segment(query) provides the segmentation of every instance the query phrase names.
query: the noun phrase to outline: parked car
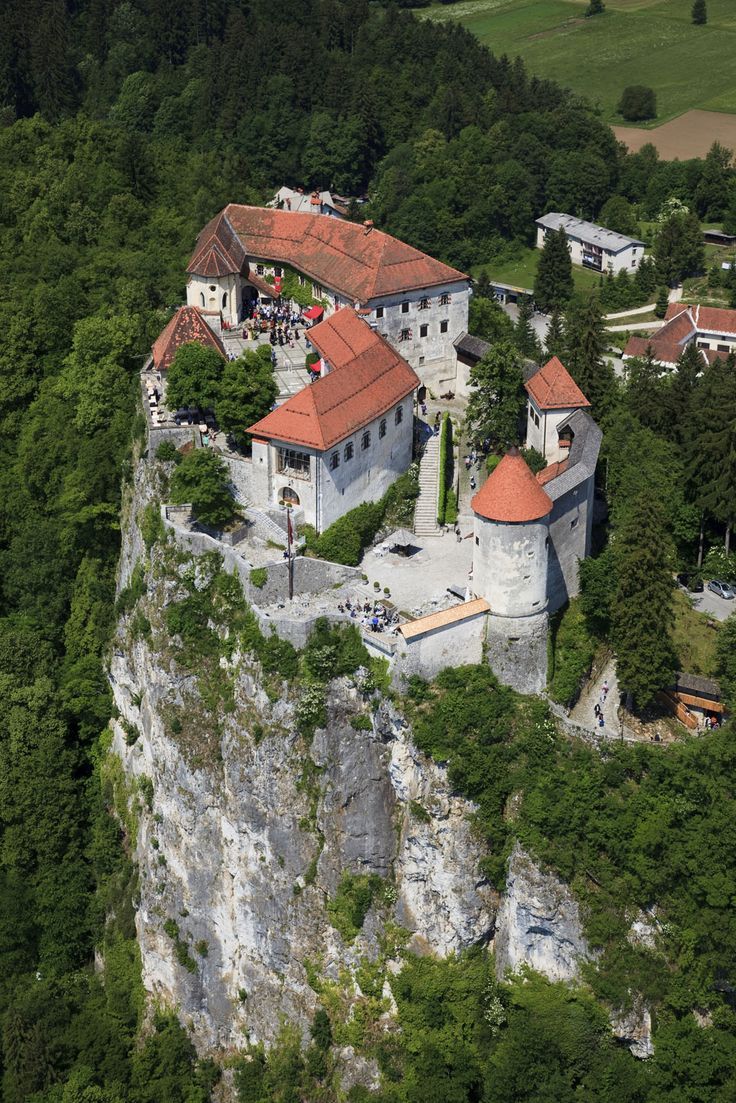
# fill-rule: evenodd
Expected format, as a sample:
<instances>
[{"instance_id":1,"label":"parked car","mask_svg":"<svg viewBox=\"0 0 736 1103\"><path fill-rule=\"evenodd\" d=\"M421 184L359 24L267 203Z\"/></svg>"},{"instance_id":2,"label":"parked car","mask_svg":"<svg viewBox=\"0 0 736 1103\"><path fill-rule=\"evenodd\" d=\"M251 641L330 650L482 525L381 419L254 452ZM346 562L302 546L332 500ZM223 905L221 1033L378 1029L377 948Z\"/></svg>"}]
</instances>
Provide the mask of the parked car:
<instances>
[{"instance_id":1,"label":"parked car","mask_svg":"<svg viewBox=\"0 0 736 1103\"><path fill-rule=\"evenodd\" d=\"M736 592L730 584L718 579L713 579L708 582L708 589L720 597L728 600L736 598Z\"/></svg>"},{"instance_id":2,"label":"parked car","mask_svg":"<svg viewBox=\"0 0 736 1103\"><path fill-rule=\"evenodd\" d=\"M682 572L677 575L677 581L679 585L690 592L697 593L701 593L704 589L703 578L696 574L692 574L688 572Z\"/></svg>"}]
</instances>

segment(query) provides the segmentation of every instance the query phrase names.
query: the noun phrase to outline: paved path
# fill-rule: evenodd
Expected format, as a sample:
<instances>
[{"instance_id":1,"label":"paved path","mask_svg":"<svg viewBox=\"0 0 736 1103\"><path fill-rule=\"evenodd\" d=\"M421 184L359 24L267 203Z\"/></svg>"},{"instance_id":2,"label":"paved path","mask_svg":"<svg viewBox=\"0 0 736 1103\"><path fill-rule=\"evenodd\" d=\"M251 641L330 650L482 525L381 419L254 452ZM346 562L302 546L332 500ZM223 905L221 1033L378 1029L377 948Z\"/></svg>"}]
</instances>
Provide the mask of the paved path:
<instances>
[{"instance_id":1,"label":"paved path","mask_svg":"<svg viewBox=\"0 0 736 1103\"><path fill-rule=\"evenodd\" d=\"M661 320L646 322L639 323L635 322L623 325L606 326L606 331L610 333L626 332L632 330L658 330L662 328L665 323Z\"/></svg>"},{"instance_id":2,"label":"paved path","mask_svg":"<svg viewBox=\"0 0 736 1103\"><path fill-rule=\"evenodd\" d=\"M619 692L614 660L610 658L597 677L586 685L578 701L570 713L570 718L574 723L591 730L596 730L610 738L620 738L621 732L618 718ZM596 701L602 706L604 718L604 727L602 732L597 722L594 711ZM608 693L604 696L602 687L605 681L609 685Z\"/></svg>"},{"instance_id":3,"label":"paved path","mask_svg":"<svg viewBox=\"0 0 736 1103\"><path fill-rule=\"evenodd\" d=\"M608 314L604 316L604 320L608 321L624 317L646 313L654 310L656 306L656 303L651 303L637 308Z\"/></svg>"}]
</instances>

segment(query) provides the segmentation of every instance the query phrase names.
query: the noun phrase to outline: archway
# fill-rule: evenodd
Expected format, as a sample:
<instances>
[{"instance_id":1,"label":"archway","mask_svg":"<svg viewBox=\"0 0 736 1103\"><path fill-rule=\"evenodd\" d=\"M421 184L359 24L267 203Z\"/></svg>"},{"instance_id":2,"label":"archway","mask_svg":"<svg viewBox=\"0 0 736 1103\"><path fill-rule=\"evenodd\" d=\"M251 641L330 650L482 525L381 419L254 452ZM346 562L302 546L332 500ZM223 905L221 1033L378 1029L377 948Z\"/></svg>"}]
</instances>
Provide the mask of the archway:
<instances>
[{"instance_id":1,"label":"archway","mask_svg":"<svg viewBox=\"0 0 736 1103\"><path fill-rule=\"evenodd\" d=\"M300 504L300 500L296 491L292 488L287 486L280 491L279 500L282 505L287 506L298 507Z\"/></svg>"}]
</instances>

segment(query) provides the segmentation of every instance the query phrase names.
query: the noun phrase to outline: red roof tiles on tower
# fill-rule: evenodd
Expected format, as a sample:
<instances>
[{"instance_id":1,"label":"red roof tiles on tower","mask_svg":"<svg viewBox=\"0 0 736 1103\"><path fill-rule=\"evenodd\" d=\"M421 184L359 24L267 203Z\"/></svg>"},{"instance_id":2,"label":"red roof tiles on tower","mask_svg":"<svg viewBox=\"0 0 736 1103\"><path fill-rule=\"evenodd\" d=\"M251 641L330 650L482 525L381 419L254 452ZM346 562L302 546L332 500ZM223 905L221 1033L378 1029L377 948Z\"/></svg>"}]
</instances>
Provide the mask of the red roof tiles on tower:
<instances>
[{"instance_id":1,"label":"red roof tiles on tower","mask_svg":"<svg viewBox=\"0 0 736 1103\"><path fill-rule=\"evenodd\" d=\"M361 302L379 296L467 280L465 274L376 229L318 215L231 204L202 230L187 271L192 274L207 274L200 271L209 261L210 252L218 243L229 272L246 273L246 256L292 266L322 285L343 293L352 300Z\"/></svg>"},{"instance_id":2,"label":"red roof tiles on tower","mask_svg":"<svg viewBox=\"0 0 736 1103\"><path fill-rule=\"evenodd\" d=\"M559 359L555 355L526 382L525 387L527 391L541 410L565 408L583 408L591 405Z\"/></svg>"},{"instance_id":3,"label":"red roof tiles on tower","mask_svg":"<svg viewBox=\"0 0 736 1103\"><path fill-rule=\"evenodd\" d=\"M157 371L161 371L169 368L179 348L187 343L196 342L214 349L225 359L226 353L222 342L210 328L197 306L185 306L178 309L152 346L153 363Z\"/></svg>"},{"instance_id":4,"label":"red roof tiles on tower","mask_svg":"<svg viewBox=\"0 0 736 1103\"><path fill-rule=\"evenodd\" d=\"M344 308L309 331L310 340L322 357L329 361L332 371L285 401L282 405L248 428L248 432L262 439L273 439L325 451L379 417L413 392L420 384L418 377L402 357L350 308Z\"/></svg>"},{"instance_id":5,"label":"red roof tiles on tower","mask_svg":"<svg viewBox=\"0 0 736 1103\"><path fill-rule=\"evenodd\" d=\"M517 448L511 448L503 458L471 501L471 506L475 513L489 520L502 522L521 523L541 519L552 511L552 501L536 479Z\"/></svg>"}]
</instances>

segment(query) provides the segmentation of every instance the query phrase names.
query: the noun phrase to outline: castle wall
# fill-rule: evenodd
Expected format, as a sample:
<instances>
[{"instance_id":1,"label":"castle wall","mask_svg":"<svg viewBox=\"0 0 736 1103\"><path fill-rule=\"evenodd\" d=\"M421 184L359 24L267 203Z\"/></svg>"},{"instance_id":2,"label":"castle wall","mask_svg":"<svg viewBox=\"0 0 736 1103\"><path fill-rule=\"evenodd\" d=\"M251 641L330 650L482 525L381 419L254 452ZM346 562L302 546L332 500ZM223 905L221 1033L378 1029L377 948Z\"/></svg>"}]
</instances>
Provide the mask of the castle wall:
<instances>
[{"instance_id":1,"label":"castle wall","mask_svg":"<svg viewBox=\"0 0 736 1103\"><path fill-rule=\"evenodd\" d=\"M555 500L549 527L550 544L548 550L548 580L547 587L549 612L554 612L579 593L579 561L590 553L593 513L594 478L591 476ZM546 488L549 492L553 486L552 482Z\"/></svg>"},{"instance_id":2,"label":"castle wall","mask_svg":"<svg viewBox=\"0 0 736 1103\"><path fill-rule=\"evenodd\" d=\"M539 694L545 689L547 680L547 653L548 617L545 612L534 616L519 618L488 616L486 622L486 658L494 673L501 682L524 694Z\"/></svg>"},{"instance_id":3,"label":"castle wall","mask_svg":"<svg viewBox=\"0 0 736 1103\"><path fill-rule=\"evenodd\" d=\"M396 638L396 653L393 680L397 688L402 688L410 676L416 675L428 681L446 668L482 662L486 612L482 612L461 621L439 627L424 634L406 640L399 634Z\"/></svg>"},{"instance_id":4,"label":"castle wall","mask_svg":"<svg viewBox=\"0 0 736 1103\"><path fill-rule=\"evenodd\" d=\"M187 304L209 311L221 314L224 320L234 325L240 321L241 277L234 273L219 277L213 277L193 274L189 277L187 285ZM227 297L223 305L223 296Z\"/></svg>"},{"instance_id":5,"label":"castle wall","mask_svg":"<svg viewBox=\"0 0 736 1103\"><path fill-rule=\"evenodd\" d=\"M490 521L476 515L474 528L473 591L487 600L494 615L498 617L521 617L535 615L545 610L547 603L547 560L546 543L548 530L546 519L524 523L506 523Z\"/></svg>"},{"instance_id":6,"label":"castle wall","mask_svg":"<svg viewBox=\"0 0 736 1103\"><path fill-rule=\"evenodd\" d=\"M527 403L527 422L526 447L532 447L544 455L548 463L553 463L565 458L569 455L569 449L561 449L558 444L559 437L558 427L577 407L542 411L530 396Z\"/></svg>"}]
</instances>

